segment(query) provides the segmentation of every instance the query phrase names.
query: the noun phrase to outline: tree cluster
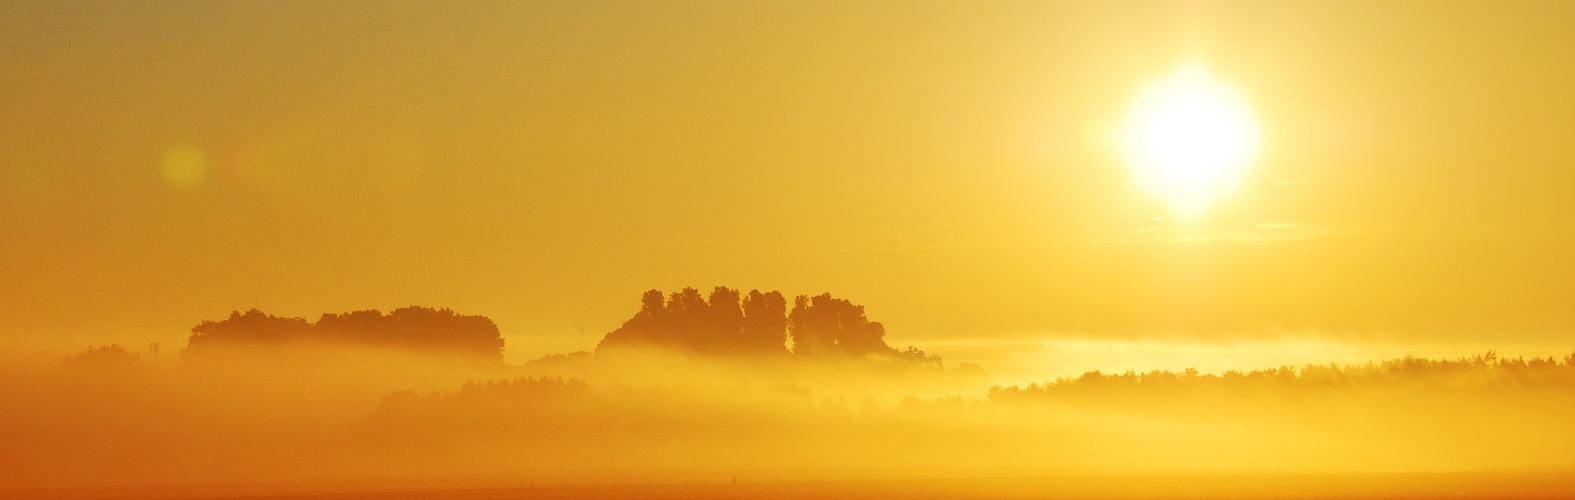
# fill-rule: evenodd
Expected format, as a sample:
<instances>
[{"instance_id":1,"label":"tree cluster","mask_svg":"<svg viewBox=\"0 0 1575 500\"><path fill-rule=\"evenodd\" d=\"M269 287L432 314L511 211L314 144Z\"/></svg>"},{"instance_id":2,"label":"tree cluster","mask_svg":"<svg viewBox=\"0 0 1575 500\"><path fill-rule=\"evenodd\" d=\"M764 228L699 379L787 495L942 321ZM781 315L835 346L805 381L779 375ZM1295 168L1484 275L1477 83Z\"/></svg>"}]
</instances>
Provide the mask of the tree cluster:
<instances>
[{"instance_id":1,"label":"tree cluster","mask_svg":"<svg viewBox=\"0 0 1575 500\"><path fill-rule=\"evenodd\" d=\"M188 342L189 350L199 352L240 344L309 341L401 347L424 352L474 355L501 361L504 343L498 328L490 319L480 315L470 316L460 315L449 309L438 309L413 306L394 310L385 315L377 310L354 311L341 314L324 314L314 323L298 317L278 317L253 309L243 313L236 311L223 321L205 321L193 328Z\"/></svg>"},{"instance_id":2,"label":"tree cluster","mask_svg":"<svg viewBox=\"0 0 1575 500\"><path fill-rule=\"evenodd\" d=\"M138 370L143 367L140 353L132 352L117 344L113 344L96 348L90 347L84 352L67 357L64 361L64 368L70 372L126 372Z\"/></svg>"},{"instance_id":3,"label":"tree cluster","mask_svg":"<svg viewBox=\"0 0 1575 500\"><path fill-rule=\"evenodd\" d=\"M745 297L736 290L717 286L707 298L694 288L686 288L667 297L657 290L646 291L642 297L640 310L619 328L607 334L598 345L598 351L613 348L633 346L677 348L703 354L739 354L743 353L786 354L785 343L788 329L785 298L778 292L763 293L754 289Z\"/></svg>"},{"instance_id":4,"label":"tree cluster","mask_svg":"<svg viewBox=\"0 0 1575 500\"><path fill-rule=\"evenodd\" d=\"M695 288L687 288L664 297L661 291L651 290L644 293L639 311L619 328L607 334L598 345L597 351L635 346L660 347L705 354L784 354L820 358L837 357L859 359L875 356L938 365L939 358L910 347L908 351L899 351L886 344L883 324L867 320L863 306L826 294L796 297L791 312L787 310L785 297L779 292L752 290L746 295L726 287L716 287L706 298Z\"/></svg>"}]
</instances>

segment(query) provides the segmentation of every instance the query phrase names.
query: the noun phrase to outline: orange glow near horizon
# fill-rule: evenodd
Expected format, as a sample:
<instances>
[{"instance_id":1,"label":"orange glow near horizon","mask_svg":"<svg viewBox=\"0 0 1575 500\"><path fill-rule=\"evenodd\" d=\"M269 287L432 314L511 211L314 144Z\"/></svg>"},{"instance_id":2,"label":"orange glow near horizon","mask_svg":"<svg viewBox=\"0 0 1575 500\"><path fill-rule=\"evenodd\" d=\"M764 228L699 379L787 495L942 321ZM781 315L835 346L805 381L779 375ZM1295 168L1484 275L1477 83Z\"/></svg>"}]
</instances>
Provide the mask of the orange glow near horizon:
<instances>
[{"instance_id":1,"label":"orange glow near horizon","mask_svg":"<svg viewBox=\"0 0 1575 500\"><path fill-rule=\"evenodd\" d=\"M1009 478L1089 475L1088 497L1263 497L1289 494L1254 474L1355 474L1340 496L1439 497L1438 484L1503 485L1472 471L1513 471L1530 498L1575 481L1575 230L1575 2L1224 0L1089 1L709 0L658 2L559 0L208 2L0 1L0 498L16 491L135 497L235 497L587 486L587 498L630 496L805 496L834 480L989 477L1003 496L1054 496ZM1105 475L1156 474L1137 489L1101 494Z\"/></svg>"}]
</instances>

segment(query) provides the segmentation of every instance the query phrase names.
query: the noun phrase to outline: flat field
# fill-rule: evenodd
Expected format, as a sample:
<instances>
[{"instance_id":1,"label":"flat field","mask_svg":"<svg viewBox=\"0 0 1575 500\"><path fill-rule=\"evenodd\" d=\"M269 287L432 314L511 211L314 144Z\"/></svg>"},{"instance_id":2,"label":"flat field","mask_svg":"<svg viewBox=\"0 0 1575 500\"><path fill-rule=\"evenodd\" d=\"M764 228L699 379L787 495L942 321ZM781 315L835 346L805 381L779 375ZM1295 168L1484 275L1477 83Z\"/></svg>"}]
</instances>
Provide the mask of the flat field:
<instances>
[{"instance_id":1,"label":"flat field","mask_svg":"<svg viewBox=\"0 0 1575 500\"><path fill-rule=\"evenodd\" d=\"M423 486L416 480L395 480L383 488L370 484L348 485L216 485L114 489L11 490L0 495L13 498L68 499L108 498L121 499L175 498L180 499L376 500L387 499L586 499L1010 499L1025 498L1074 499L1480 499L1498 498L1531 499L1575 498L1575 471L1549 472L1484 472L1433 474L1213 474L1101 475L1035 477L737 482L704 482L653 484L595 484L544 486L441 487L438 480Z\"/></svg>"}]
</instances>

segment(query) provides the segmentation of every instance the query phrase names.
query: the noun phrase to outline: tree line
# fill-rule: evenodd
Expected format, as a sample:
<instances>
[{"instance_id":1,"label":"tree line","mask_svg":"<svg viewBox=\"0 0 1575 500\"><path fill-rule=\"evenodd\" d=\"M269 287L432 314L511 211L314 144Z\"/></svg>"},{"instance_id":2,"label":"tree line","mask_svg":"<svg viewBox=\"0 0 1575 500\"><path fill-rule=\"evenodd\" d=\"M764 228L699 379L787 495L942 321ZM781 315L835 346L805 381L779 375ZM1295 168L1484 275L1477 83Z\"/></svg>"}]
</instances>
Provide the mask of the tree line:
<instances>
[{"instance_id":1,"label":"tree line","mask_svg":"<svg viewBox=\"0 0 1575 500\"><path fill-rule=\"evenodd\" d=\"M393 310L386 315L377 310L352 311L340 314L325 313L315 323L299 317L278 317L253 309L244 312L234 311L227 319L219 321L204 321L191 329L187 352L199 353L248 344L311 341L330 343L401 347L424 352L467 355L502 361L504 341L496 324L487 317L478 315L460 315L451 310L412 306Z\"/></svg>"},{"instance_id":2,"label":"tree line","mask_svg":"<svg viewBox=\"0 0 1575 500\"><path fill-rule=\"evenodd\" d=\"M886 359L941 369L941 359L911 346L901 351L886 344L884 325L867 319L864 307L828 294L795 296L791 310L782 292L753 290L745 294L736 289L716 286L707 297L693 287L666 295L655 289L642 294L639 311L597 343L596 353L635 347L656 347L709 355L774 355L822 359ZM390 311L368 310L323 314L314 322L302 317L275 316L256 309L232 312L227 319L204 321L192 328L185 356L253 346L307 342L397 347L428 353L458 354L502 361L504 341L496 324L485 316L456 314L453 310L413 306ZM123 357L120 352L86 352L81 359L99 360Z\"/></svg>"},{"instance_id":3,"label":"tree line","mask_svg":"<svg viewBox=\"0 0 1575 500\"><path fill-rule=\"evenodd\" d=\"M1545 389L1563 391L1575 389L1575 353L1563 358L1501 358L1492 350L1484 354L1455 359L1430 359L1410 356L1361 365L1309 364L1299 368L1290 366L1248 371L1227 371L1220 374L1200 374L1197 370L1106 373L1094 371L1075 377L1063 377L1051 382L1030 384L1025 387L992 387L988 393L988 400L1000 402L1031 400L1190 395L1206 393L1257 394L1301 394L1352 389L1403 389L1409 393L1438 392L1500 391L1514 389Z\"/></svg>"}]
</instances>

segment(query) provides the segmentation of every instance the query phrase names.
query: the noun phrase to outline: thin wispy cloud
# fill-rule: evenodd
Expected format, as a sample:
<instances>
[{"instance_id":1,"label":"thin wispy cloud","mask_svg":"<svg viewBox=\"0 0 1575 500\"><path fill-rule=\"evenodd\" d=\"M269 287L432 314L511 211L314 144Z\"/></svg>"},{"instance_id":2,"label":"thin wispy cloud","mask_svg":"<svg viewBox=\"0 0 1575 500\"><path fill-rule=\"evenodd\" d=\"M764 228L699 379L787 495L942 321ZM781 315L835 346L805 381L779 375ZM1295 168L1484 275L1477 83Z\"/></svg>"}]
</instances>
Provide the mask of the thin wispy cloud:
<instances>
[{"instance_id":1,"label":"thin wispy cloud","mask_svg":"<svg viewBox=\"0 0 1575 500\"><path fill-rule=\"evenodd\" d=\"M948 223L932 220L926 220L925 222L929 224L961 230L966 229L964 226Z\"/></svg>"},{"instance_id":2,"label":"thin wispy cloud","mask_svg":"<svg viewBox=\"0 0 1575 500\"><path fill-rule=\"evenodd\" d=\"M1272 186L1294 186L1316 184L1327 183L1330 179L1317 179L1270 177L1263 177L1256 180L1264 184Z\"/></svg>"}]
</instances>

